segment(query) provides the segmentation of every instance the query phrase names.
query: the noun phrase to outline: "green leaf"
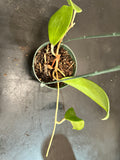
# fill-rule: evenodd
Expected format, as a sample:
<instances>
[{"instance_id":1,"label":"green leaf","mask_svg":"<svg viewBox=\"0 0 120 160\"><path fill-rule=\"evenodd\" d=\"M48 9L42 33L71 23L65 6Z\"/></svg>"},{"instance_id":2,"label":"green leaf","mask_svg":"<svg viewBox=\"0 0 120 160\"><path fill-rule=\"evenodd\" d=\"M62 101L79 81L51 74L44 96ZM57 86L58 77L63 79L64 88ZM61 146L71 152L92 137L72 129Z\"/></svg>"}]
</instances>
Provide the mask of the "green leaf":
<instances>
[{"instance_id":1,"label":"green leaf","mask_svg":"<svg viewBox=\"0 0 120 160\"><path fill-rule=\"evenodd\" d=\"M75 78L77 79L73 79L65 81L63 82L77 89L86 95L94 101L100 106L107 112L106 117L103 119L101 120L107 120L109 117L110 106L109 99L107 95L103 89L95 83L87 79L83 78Z\"/></svg>"},{"instance_id":2,"label":"green leaf","mask_svg":"<svg viewBox=\"0 0 120 160\"><path fill-rule=\"evenodd\" d=\"M71 6L63 5L60 9L53 14L49 21L48 28L48 30L49 40L51 44L56 45L65 34L66 33L71 21L73 13L73 8Z\"/></svg>"},{"instance_id":3,"label":"green leaf","mask_svg":"<svg viewBox=\"0 0 120 160\"><path fill-rule=\"evenodd\" d=\"M72 6L74 10L78 13L82 12L82 9L76 5L76 4L71 1L73 0L67 0L68 4Z\"/></svg>"},{"instance_id":4,"label":"green leaf","mask_svg":"<svg viewBox=\"0 0 120 160\"><path fill-rule=\"evenodd\" d=\"M71 122L71 123L73 127L73 129L78 130L82 130L84 127L84 120L81 119L77 117L75 112L73 108L69 108L66 112L65 115L65 119Z\"/></svg>"}]
</instances>

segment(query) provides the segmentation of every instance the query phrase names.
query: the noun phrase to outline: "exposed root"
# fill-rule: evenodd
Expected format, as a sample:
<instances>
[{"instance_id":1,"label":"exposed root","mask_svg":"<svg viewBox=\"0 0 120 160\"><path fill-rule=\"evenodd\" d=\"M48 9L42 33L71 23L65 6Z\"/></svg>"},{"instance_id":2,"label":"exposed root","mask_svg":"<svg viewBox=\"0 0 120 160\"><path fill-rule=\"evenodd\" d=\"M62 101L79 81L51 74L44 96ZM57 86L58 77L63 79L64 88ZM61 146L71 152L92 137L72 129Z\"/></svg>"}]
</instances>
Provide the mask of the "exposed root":
<instances>
[{"instance_id":1,"label":"exposed root","mask_svg":"<svg viewBox=\"0 0 120 160\"><path fill-rule=\"evenodd\" d=\"M42 67L40 62L39 61L39 67L41 73L42 71Z\"/></svg>"}]
</instances>

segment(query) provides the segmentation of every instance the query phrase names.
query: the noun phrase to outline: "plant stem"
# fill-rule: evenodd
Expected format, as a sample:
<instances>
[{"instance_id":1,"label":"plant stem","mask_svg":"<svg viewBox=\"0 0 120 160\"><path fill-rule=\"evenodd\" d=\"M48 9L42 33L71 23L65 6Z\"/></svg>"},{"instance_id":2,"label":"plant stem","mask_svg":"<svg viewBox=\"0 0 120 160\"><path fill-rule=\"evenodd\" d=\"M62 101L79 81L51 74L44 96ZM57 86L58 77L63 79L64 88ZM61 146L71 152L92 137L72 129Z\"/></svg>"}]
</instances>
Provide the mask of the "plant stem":
<instances>
[{"instance_id":1,"label":"plant stem","mask_svg":"<svg viewBox=\"0 0 120 160\"><path fill-rule=\"evenodd\" d=\"M57 84L57 90L58 88L57 93L57 99L56 106L55 117L54 126L51 138L49 144L46 154L46 157L48 157L49 152L53 139L55 132L57 121L58 105L59 103L59 81ZM58 78L58 75L57 76Z\"/></svg>"},{"instance_id":2,"label":"plant stem","mask_svg":"<svg viewBox=\"0 0 120 160\"><path fill-rule=\"evenodd\" d=\"M57 121L57 124L62 124L65 120L65 119L64 117L61 121Z\"/></svg>"},{"instance_id":3,"label":"plant stem","mask_svg":"<svg viewBox=\"0 0 120 160\"><path fill-rule=\"evenodd\" d=\"M59 41L57 48L56 54L57 56L59 51L60 45L64 37Z\"/></svg>"},{"instance_id":4,"label":"plant stem","mask_svg":"<svg viewBox=\"0 0 120 160\"><path fill-rule=\"evenodd\" d=\"M48 82L43 84L51 84L59 82L62 82L73 79L85 77L84 78L95 76L104 74L113 72L120 71L120 65L119 65L115 67L113 67L113 68L101 71L98 71L91 73L86 74L73 77L68 78L70 77L66 78L68 79L62 79L58 81Z\"/></svg>"},{"instance_id":5,"label":"plant stem","mask_svg":"<svg viewBox=\"0 0 120 160\"><path fill-rule=\"evenodd\" d=\"M89 36L84 36L76 38L70 39L69 39L66 41L63 42L65 43L76 40L89 39L93 39L98 38L96 39L100 38L104 38L115 37L119 37L120 35L120 33L115 33L117 32L114 33L105 35L101 35Z\"/></svg>"},{"instance_id":6,"label":"plant stem","mask_svg":"<svg viewBox=\"0 0 120 160\"><path fill-rule=\"evenodd\" d=\"M54 45L51 44L51 52L55 57L54 49Z\"/></svg>"}]
</instances>

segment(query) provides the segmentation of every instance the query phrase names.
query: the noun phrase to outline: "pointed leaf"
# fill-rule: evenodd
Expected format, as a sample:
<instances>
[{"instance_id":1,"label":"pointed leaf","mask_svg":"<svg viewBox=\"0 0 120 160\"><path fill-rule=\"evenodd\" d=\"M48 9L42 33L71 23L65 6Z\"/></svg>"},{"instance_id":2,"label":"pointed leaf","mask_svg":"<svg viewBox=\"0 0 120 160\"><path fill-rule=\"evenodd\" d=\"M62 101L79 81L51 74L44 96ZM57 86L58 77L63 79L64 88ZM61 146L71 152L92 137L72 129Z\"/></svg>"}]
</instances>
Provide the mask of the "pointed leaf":
<instances>
[{"instance_id":1,"label":"pointed leaf","mask_svg":"<svg viewBox=\"0 0 120 160\"><path fill-rule=\"evenodd\" d=\"M63 82L77 89L82 92L94 101L100 106L107 112L106 117L103 119L101 120L105 120L109 118L110 105L108 96L107 95L103 89L95 83L87 79L83 78L75 78L77 79L73 79L65 81Z\"/></svg>"},{"instance_id":2,"label":"pointed leaf","mask_svg":"<svg viewBox=\"0 0 120 160\"><path fill-rule=\"evenodd\" d=\"M73 8L71 6L63 5L60 9L53 14L49 21L48 28L48 30L49 40L51 44L56 45L64 35L66 33L71 21L73 13Z\"/></svg>"},{"instance_id":3,"label":"pointed leaf","mask_svg":"<svg viewBox=\"0 0 120 160\"><path fill-rule=\"evenodd\" d=\"M78 130L82 130L84 127L84 120L81 119L77 117L75 112L73 108L69 108L66 112L65 115L65 119L71 122L71 123L73 127L73 129Z\"/></svg>"},{"instance_id":4,"label":"pointed leaf","mask_svg":"<svg viewBox=\"0 0 120 160\"><path fill-rule=\"evenodd\" d=\"M67 0L68 4L72 6L74 10L78 13L82 12L82 9L76 5L76 4L71 1L73 0Z\"/></svg>"}]
</instances>

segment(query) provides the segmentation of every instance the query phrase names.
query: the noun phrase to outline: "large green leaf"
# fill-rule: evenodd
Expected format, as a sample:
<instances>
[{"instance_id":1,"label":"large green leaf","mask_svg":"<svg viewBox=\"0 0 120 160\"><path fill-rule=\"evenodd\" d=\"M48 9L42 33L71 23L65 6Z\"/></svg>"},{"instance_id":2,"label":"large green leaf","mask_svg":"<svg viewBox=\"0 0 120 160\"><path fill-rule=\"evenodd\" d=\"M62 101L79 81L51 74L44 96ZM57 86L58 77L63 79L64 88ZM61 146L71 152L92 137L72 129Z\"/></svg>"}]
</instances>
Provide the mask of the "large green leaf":
<instances>
[{"instance_id":1,"label":"large green leaf","mask_svg":"<svg viewBox=\"0 0 120 160\"><path fill-rule=\"evenodd\" d=\"M103 119L101 120L105 120L109 118L110 105L108 96L107 95L103 89L95 83L87 79L83 78L75 78L77 79L73 79L65 81L63 82L77 89L82 92L94 101L100 106L107 112L106 117Z\"/></svg>"},{"instance_id":2,"label":"large green leaf","mask_svg":"<svg viewBox=\"0 0 120 160\"><path fill-rule=\"evenodd\" d=\"M73 129L78 130L82 130L84 127L84 120L81 119L77 117L75 112L73 108L69 108L66 112L65 115L65 119L71 122L71 123L73 127Z\"/></svg>"},{"instance_id":3,"label":"large green leaf","mask_svg":"<svg viewBox=\"0 0 120 160\"><path fill-rule=\"evenodd\" d=\"M73 9L72 6L63 5L60 9L53 14L49 21L48 28L48 30L49 40L51 44L56 45L64 35L66 33L71 21L73 13Z\"/></svg>"},{"instance_id":4,"label":"large green leaf","mask_svg":"<svg viewBox=\"0 0 120 160\"><path fill-rule=\"evenodd\" d=\"M78 13L82 12L82 9L76 5L76 4L71 1L73 0L67 0L68 4L72 6L74 10Z\"/></svg>"}]
</instances>

